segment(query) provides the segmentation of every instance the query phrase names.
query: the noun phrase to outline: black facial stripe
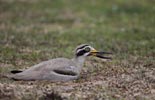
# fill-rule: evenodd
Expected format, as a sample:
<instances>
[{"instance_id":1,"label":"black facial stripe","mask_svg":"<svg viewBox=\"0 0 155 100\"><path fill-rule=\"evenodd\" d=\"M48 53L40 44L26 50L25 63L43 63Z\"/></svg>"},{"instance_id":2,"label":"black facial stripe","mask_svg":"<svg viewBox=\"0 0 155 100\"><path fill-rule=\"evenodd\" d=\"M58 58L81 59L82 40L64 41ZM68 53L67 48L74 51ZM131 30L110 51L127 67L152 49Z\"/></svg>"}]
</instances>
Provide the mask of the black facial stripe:
<instances>
[{"instance_id":1,"label":"black facial stripe","mask_svg":"<svg viewBox=\"0 0 155 100\"><path fill-rule=\"evenodd\" d=\"M79 51L76 55L77 56L81 56L85 54L86 53L88 52L84 50Z\"/></svg>"},{"instance_id":2,"label":"black facial stripe","mask_svg":"<svg viewBox=\"0 0 155 100\"><path fill-rule=\"evenodd\" d=\"M87 45L84 45L76 49L76 50L84 48L86 46L90 46L86 44Z\"/></svg>"}]
</instances>

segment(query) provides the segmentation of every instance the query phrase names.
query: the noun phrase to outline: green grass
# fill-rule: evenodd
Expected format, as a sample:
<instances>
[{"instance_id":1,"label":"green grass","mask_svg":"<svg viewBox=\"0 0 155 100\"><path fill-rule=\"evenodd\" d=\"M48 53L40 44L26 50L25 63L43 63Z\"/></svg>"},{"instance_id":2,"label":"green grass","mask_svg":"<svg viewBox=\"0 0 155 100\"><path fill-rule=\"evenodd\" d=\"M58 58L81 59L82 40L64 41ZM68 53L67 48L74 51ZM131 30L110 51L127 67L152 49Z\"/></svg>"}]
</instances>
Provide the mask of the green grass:
<instances>
[{"instance_id":1,"label":"green grass","mask_svg":"<svg viewBox=\"0 0 155 100\"><path fill-rule=\"evenodd\" d=\"M81 79L70 84L77 85L76 89L73 89L69 98L81 98L75 94L80 92L77 86L81 86L84 92L90 91L83 87L87 82L91 82L101 76L101 81L109 82L108 86L99 85L100 89L99 90L97 84L89 90L93 91L85 95L89 98L97 98L122 99L142 99L153 98L153 94L151 91L155 89L153 76L154 74L155 46L155 9L153 0L144 0L140 1L132 0L101 0L97 1L93 0L87 0L83 1L77 0L33 0L29 1L23 0L2 0L0 3L0 73L8 73L11 69L26 68L42 61L58 57L65 57L72 58L74 55L74 50L77 45L84 43L90 44L99 50L110 51L114 53L114 59L110 62L102 62L101 60L93 58L87 61L84 68L88 71L82 73L89 79ZM130 86L133 81L144 81L144 84L139 83L138 90L141 92L136 92ZM126 75L133 78L133 80L125 83L122 82L121 75ZM9 80L0 79L0 82L5 83L10 83L13 81ZM139 93L138 97L134 97L134 93ZM26 98L26 93L21 96L21 98ZM19 82L13 82L13 84L24 84ZM145 86L150 88L145 91ZM65 94L65 90L61 90L60 95L63 91ZM39 83L37 87L41 87ZM123 91L124 87L128 89L124 90ZM101 90L103 93L99 94ZM119 87L116 85L122 85ZM82 93L78 95L83 95ZM15 90L19 90L15 88ZM35 96L37 96L36 92Z\"/></svg>"}]
</instances>

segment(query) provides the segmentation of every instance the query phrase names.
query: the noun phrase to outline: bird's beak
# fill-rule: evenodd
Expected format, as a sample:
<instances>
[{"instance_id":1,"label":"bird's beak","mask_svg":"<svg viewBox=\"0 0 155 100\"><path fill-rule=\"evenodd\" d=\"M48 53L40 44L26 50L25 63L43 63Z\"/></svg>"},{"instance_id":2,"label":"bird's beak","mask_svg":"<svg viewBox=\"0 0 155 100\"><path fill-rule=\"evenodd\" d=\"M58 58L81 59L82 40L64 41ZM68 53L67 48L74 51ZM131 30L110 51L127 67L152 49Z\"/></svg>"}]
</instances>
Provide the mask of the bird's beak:
<instances>
[{"instance_id":1,"label":"bird's beak","mask_svg":"<svg viewBox=\"0 0 155 100\"><path fill-rule=\"evenodd\" d=\"M112 54L113 53L105 52L101 52L94 49L95 50L91 50L90 53L90 55L96 56L96 57L104 59L113 59L111 57L107 57L102 55L108 54Z\"/></svg>"}]
</instances>

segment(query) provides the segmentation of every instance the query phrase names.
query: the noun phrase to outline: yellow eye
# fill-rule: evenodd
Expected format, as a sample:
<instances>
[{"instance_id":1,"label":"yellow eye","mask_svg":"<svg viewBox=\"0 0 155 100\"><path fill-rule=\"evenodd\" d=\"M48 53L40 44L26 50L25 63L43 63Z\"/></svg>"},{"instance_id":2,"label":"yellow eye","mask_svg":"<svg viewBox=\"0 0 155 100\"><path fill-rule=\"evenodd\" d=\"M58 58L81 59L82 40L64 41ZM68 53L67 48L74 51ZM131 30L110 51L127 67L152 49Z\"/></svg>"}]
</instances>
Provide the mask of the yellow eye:
<instances>
[{"instance_id":1,"label":"yellow eye","mask_svg":"<svg viewBox=\"0 0 155 100\"><path fill-rule=\"evenodd\" d=\"M86 52L89 52L90 50L89 46L88 48L87 46L85 49Z\"/></svg>"}]
</instances>

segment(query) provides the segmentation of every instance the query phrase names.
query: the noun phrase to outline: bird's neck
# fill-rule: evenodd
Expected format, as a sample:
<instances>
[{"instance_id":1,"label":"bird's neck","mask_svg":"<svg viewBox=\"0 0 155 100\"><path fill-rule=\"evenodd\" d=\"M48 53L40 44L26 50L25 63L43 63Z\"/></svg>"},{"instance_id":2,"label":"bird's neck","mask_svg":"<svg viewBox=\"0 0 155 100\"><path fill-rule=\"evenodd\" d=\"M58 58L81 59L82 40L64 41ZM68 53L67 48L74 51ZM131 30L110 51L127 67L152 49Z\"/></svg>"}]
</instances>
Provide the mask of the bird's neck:
<instances>
[{"instance_id":1,"label":"bird's neck","mask_svg":"<svg viewBox=\"0 0 155 100\"><path fill-rule=\"evenodd\" d=\"M79 56L72 59L76 64L77 62L78 66L78 67L82 67L86 58L85 56Z\"/></svg>"}]
</instances>

